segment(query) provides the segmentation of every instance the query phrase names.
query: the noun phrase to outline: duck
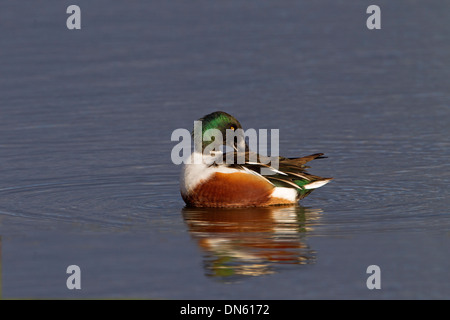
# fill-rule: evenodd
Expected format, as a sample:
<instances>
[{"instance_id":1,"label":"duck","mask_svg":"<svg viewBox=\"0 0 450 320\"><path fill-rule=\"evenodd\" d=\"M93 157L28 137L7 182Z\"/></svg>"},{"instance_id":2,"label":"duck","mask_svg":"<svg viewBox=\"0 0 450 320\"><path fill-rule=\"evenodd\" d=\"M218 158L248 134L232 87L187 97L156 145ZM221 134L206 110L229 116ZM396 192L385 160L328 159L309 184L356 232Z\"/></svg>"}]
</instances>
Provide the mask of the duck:
<instances>
[{"instance_id":1,"label":"duck","mask_svg":"<svg viewBox=\"0 0 450 320\"><path fill-rule=\"evenodd\" d=\"M333 179L320 177L306 172L308 162L313 160L326 158L323 153L317 153L306 156L294 158L288 158L280 156L270 157L277 165L268 161L268 157L250 150L246 141L242 137L243 128L239 121L233 116L223 111L216 111L202 117L198 120L201 125L201 147L195 148L182 166L180 181L180 193L187 207L233 208L246 207L262 207L288 205L295 205L314 190L325 185ZM220 132L223 139L205 139L210 129ZM241 132L234 139L226 139L227 132Z\"/></svg>"}]
</instances>

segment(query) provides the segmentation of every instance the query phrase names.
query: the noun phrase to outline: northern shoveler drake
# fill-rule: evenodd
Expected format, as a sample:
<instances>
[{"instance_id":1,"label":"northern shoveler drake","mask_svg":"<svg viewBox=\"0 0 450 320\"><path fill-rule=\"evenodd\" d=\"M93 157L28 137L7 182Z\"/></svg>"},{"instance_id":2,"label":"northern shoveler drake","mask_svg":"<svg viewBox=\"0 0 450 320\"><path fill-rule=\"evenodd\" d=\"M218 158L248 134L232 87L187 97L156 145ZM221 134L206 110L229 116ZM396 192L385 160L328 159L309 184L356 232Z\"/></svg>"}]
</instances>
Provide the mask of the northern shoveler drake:
<instances>
[{"instance_id":1,"label":"northern shoveler drake","mask_svg":"<svg viewBox=\"0 0 450 320\"><path fill-rule=\"evenodd\" d=\"M333 178L324 178L306 173L306 163L314 159L324 158L323 153L319 153L297 158L278 157L278 164L277 169L267 164L267 157L251 152L245 142L244 160L237 163L226 163L230 161L216 161L220 158L225 159L229 152L210 152L205 154L205 149L215 140L209 141L202 140L201 153L197 150L192 153L189 160L183 165L180 184L182 198L189 207L260 207L276 205L288 205L297 204L299 200L305 197L313 191L329 182ZM220 110L207 115L200 119L202 126L202 138L207 129L217 129L222 133L223 141L220 141L219 145L227 145L225 138L227 129L235 130L242 129L241 124L232 116ZM237 159L239 153L235 139L229 144L233 149L233 159ZM199 162L194 161L195 157L203 160Z\"/></svg>"}]
</instances>

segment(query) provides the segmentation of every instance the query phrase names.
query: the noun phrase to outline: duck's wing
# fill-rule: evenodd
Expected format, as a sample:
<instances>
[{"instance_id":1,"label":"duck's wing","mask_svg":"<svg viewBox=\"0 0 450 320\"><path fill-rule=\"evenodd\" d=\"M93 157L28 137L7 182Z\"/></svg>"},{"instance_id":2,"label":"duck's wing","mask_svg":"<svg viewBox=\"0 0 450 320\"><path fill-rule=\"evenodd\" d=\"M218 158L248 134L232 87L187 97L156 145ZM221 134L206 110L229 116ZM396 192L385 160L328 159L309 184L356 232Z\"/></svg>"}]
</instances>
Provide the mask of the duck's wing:
<instances>
[{"instance_id":1,"label":"duck's wing","mask_svg":"<svg viewBox=\"0 0 450 320\"><path fill-rule=\"evenodd\" d=\"M308 168L304 166L306 163L315 159L321 159L328 158L323 154L325 153L317 153L315 154L314 154L302 157L294 158L288 158L280 157L280 162L282 162L286 166L298 167L303 168Z\"/></svg>"},{"instance_id":2,"label":"duck's wing","mask_svg":"<svg viewBox=\"0 0 450 320\"><path fill-rule=\"evenodd\" d=\"M274 185L278 187L288 187L297 189L301 198L305 197L314 189L324 185L329 182L332 178L325 178L307 173L305 164L312 160L326 158L323 153L319 153L297 158L290 158L278 157L278 165L273 164L272 158L251 152L239 153L235 152L231 152L223 155L223 163L228 166L248 171L255 174L260 175L265 178ZM234 162L230 161L234 158Z\"/></svg>"}]
</instances>

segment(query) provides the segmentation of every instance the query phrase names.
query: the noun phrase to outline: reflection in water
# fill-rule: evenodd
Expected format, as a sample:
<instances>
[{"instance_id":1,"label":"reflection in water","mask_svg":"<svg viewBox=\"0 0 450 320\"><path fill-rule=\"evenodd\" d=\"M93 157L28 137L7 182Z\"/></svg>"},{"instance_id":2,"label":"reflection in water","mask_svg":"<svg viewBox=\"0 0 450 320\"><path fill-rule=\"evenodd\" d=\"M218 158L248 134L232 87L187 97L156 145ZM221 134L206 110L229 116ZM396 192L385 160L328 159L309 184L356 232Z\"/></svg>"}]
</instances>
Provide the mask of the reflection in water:
<instances>
[{"instance_id":1,"label":"reflection in water","mask_svg":"<svg viewBox=\"0 0 450 320\"><path fill-rule=\"evenodd\" d=\"M291 264L309 264L315 262L315 251L310 249L305 241L305 233L310 230L320 217L321 209L313 209L296 206L282 207L247 208L227 209L205 208L185 208L181 211L191 234L205 253L205 262L206 274L210 276L230 278L242 276L257 276L276 272L282 265Z\"/></svg>"}]
</instances>

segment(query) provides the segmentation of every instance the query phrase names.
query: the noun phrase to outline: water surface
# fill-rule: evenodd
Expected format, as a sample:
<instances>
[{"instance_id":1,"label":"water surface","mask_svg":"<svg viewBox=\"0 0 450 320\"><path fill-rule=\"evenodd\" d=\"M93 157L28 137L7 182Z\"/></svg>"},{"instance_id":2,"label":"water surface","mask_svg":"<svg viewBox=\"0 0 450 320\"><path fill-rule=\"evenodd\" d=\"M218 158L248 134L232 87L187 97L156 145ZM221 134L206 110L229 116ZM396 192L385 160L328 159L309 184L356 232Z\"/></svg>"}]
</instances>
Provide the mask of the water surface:
<instances>
[{"instance_id":1,"label":"water surface","mask_svg":"<svg viewBox=\"0 0 450 320\"><path fill-rule=\"evenodd\" d=\"M368 30L365 25L367 2L231 1L158 2L136 1L131 4L79 1L82 12L82 30L69 31L65 26L67 2L55 5L7 3L0 12L0 73L0 216L2 291L3 298L118 297L201 299L420 298L449 298L450 237L449 196L450 39L448 16L449 4L441 1L378 3L382 9L382 30ZM336 178L293 207L228 210L186 209L178 191L179 168L171 163L171 132L178 128L191 128L195 119L218 109L234 114L245 128L280 129L280 154L291 157L323 152L329 157L312 163L311 173ZM72 291L66 288L66 268L73 263L82 269L82 290ZM382 269L382 290L368 290L366 268L374 263Z\"/></svg>"}]
</instances>

